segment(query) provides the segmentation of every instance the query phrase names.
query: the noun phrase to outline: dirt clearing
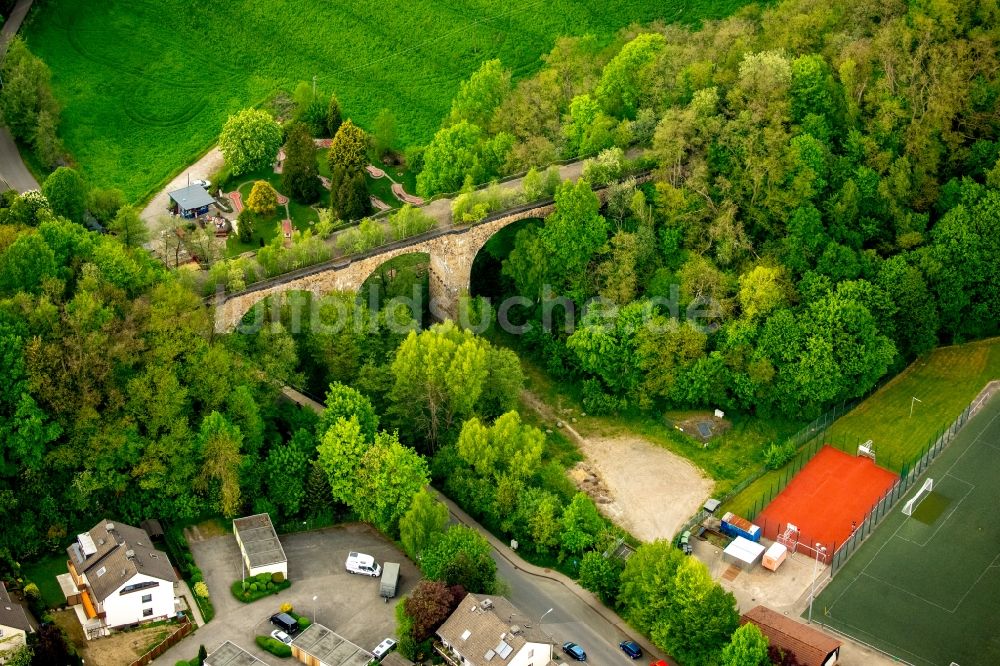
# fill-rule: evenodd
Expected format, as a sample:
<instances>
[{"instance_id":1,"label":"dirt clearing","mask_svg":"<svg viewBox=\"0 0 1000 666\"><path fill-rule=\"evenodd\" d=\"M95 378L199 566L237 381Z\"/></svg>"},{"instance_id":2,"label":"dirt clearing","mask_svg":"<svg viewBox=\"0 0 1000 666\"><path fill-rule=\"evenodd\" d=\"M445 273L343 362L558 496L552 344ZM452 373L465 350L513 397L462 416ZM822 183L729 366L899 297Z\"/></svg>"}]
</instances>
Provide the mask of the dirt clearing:
<instances>
[{"instance_id":1,"label":"dirt clearing","mask_svg":"<svg viewBox=\"0 0 1000 666\"><path fill-rule=\"evenodd\" d=\"M71 642L75 644L86 663L98 666L121 666L132 662L161 642L175 629L177 625L167 625L161 624L115 633L108 637L99 638L88 641L84 638L83 631L73 610L53 612L54 622L65 630Z\"/></svg>"},{"instance_id":2,"label":"dirt clearing","mask_svg":"<svg viewBox=\"0 0 1000 666\"><path fill-rule=\"evenodd\" d=\"M530 392L522 392L522 398L526 405L538 412L546 421L562 423L562 428L573 439L586 459L571 470L570 475L579 487L591 495L603 513L642 541L672 538L676 532L699 508L712 491L713 483L693 463L636 435L628 435L583 437L565 417L558 418L552 409Z\"/></svg>"}]
</instances>

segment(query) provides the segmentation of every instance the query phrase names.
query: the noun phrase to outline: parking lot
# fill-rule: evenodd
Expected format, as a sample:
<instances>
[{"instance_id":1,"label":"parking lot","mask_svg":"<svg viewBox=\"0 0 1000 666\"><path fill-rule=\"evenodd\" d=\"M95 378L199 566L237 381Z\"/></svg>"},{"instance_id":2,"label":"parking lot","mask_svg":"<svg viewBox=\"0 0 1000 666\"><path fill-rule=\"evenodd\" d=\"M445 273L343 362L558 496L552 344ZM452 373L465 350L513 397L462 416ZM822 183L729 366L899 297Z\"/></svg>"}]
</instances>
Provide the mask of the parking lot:
<instances>
[{"instance_id":1,"label":"parking lot","mask_svg":"<svg viewBox=\"0 0 1000 666\"><path fill-rule=\"evenodd\" d=\"M157 659L154 663L173 665L177 660L194 658L201 643L210 651L229 639L271 665L280 660L256 647L254 636L269 634L273 628L267 619L285 602L292 603L295 612L315 620L365 649L370 650L385 638L395 634L394 602L385 603L379 594L379 579L347 573L344 564L349 551L360 551L373 556L379 562L392 561L400 563L400 580L397 599L410 592L420 578L418 570L393 544L366 525L354 524L313 531L280 536L287 558L291 588L247 605L237 601L228 590L233 581L241 579L241 557L233 534L191 542L191 549L208 585L216 613L213 620Z\"/></svg>"}]
</instances>

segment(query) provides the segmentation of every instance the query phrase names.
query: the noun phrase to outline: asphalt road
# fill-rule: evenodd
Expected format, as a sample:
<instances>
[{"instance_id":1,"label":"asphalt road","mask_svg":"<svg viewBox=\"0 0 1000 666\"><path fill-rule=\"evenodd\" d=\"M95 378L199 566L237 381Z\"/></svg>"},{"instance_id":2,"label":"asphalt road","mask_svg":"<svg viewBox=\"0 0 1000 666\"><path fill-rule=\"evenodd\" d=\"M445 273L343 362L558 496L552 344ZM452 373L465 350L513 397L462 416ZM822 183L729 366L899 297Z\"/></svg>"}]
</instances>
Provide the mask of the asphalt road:
<instances>
[{"instance_id":1,"label":"asphalt road","mask_svg":"<svg viewBox=\"0 0 1000 666\"><path fill-rule=\"evenodd\" d=\"M633 662L617 646L621 640L638 638L624 635L561 583L514 568L512 564L494 550L493 556L497 563L498 575L510 585L510 600L520 610L536 621L551 608L550 612L542 619L541 628L552 636L559 653L564 642L571 641L583 647L587 655L587 663L598 666L608 666L632 664L649 664L646 656Z\"/></svg>"},{"instance_id":2,"label":"asphalt road","mask_svg":"<svg viewBox=\"0 0 1000 666\"><path fill-rule=\"evenodd\" d=\"M16 144L6 127L0 127L0 189L13 189L19 192L39 189L39 185L26 167L18 151ZM20 0L16 5L0 31L0 53L5 53L7 45L20 26L32 4L32 0Z\"/></svg>"}]
</instances>

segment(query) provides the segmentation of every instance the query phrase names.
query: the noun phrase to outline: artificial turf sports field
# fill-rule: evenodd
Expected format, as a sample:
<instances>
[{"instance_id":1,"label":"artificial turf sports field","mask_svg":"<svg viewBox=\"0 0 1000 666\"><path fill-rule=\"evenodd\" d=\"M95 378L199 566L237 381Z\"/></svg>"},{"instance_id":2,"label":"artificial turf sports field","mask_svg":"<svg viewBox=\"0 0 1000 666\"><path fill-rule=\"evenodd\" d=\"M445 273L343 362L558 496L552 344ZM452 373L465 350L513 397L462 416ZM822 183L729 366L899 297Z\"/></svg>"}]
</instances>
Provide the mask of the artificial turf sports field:
<instances>
[{"instance_id":1,"label":"artificial turf sports field","mask_svg":"<svg viewBox=\"0 0 1000 666\"><path fill-rule=\"evenodd\" d=\"M130 199L143 200L214 143L228 115L316 77L318 91L325 97L337 93L344 115L367 129L382 108L394 113L399 147L426 144L447 114L459 84L488 59L498 58L519 77L541 68L541 55L550 51L559 36L595 35L599 47L613 41L617 32L631 24L658 20L695 24L702 19L725 17L747 2L743 0L617 0L611 4L597 0L435 0L232 0L212 3L199 0L50 0L36 3L22 31L31 47L52 69L55 94L63 109L60 136L87 178L96 185L121 188Z\"/></svg>"},{"instance_id":2,"label":"artificial turf sports field","mask_svg":"<svg viewBox=\"0 0 1000 666\"><path fill-rule=\"evenodd\" d=\"M826 624L918 666L947 666L953 662L963 666L1000 664L1000 521L996 512L1000 501L1000 395L986 404L930 466L923 477L934 478L934 492L922 501L911 518L902 514L902 504L918 491L923 481L918 481L816 599L813 615Z\"/></svg>"}]
</instances>

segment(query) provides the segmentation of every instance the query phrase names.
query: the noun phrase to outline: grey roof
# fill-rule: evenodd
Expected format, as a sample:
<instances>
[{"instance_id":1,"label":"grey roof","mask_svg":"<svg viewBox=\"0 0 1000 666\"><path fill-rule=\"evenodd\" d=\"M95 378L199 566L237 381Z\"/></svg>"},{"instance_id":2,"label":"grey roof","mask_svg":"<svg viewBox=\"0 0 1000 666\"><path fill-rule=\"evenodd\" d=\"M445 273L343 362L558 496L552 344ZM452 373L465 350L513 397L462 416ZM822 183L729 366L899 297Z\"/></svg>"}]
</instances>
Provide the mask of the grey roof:
<instances>
[{"instance_id":1,"label":"grey roof","mask_svg":"<svg viewBox=\"0 0 1000 666\"><path fill-rule=\"evenodd\" d=\"M35 630L34 625L23 607L16 602L12 601L4 584L0 581L0 625L20 629L29 633Z\"/></svg>"},{"instance_id":2,"label":"grey roof","mask_svg":"<svg viewBox=\"0 0 1000 666\"><path fill-rule=\"evenodd\" d=\"M551 637L534 625L533 621L521 612L506 598L494 596L480 598L470 592L437 632L438 636L462 655L471 664L506 664L509 658L517 655L527 642L549 644L553 643Z\"/></svg>"},{"instance_id":3,"label":"grey roof","mask_svg":"<svg viewBox=\"0 0 1000 666\"><path fill-rule=\"evenodd\" d=\"M168 196L180 206L183 210L190 210L199 208L210 205L215 203L215 199L200 185L190 185L169 193Z\"/></svg>"},{"instance_id":4,"label":"grey roof","mask_svg":"<svg viewBox=\"0 0 1000 666\"><path fill-rule=\"evenodd\" d=\"M268 514L264 513L233 520L234 531L238 533L240 542L252 568L286 562L286 557L270 518Z\"/></svg>"},{"instance_id":5,"label":"grey roof","mask_svg":"<svg viewBox=\"0 0 1000 666\"><path fill-rule=\"evenodd\" d=\"M317 659L326 666L366 666L372 659L372 654L366 651L322 625L314 623L293 639L291 646Z\"/></svg>"},{"instance_id":6,"label":"grey roof","mask_svg":"<svg viewBox=\"0 0 1000 666\"><path fill-rule=\"evenodd\" d=\"M152 547L148 534L143 529L103 520L85 534L91 539L97 552L85 556L77 541L66 550L79 575L86 575L87 582L100 603L139 573L173 583L177 578L166 554Z\"/></svg>"},{"instance_id":7,"label":"grey roof","mask_svg":"<svg viewBox=\"0 0 1000 666\"><path fill-rule=\"evenodd\" d=\"M258 659L253 655L227 640L218 648L207 656L204 662L205 666L255 666L263 664L266 666L265 662Z\"/></svg>"},{"instance_id":8,"label":"grey roof","mask_svg":"<svg viewBox=\"0 0 1000 666\"><path fill-rule=\"evenodd\" d=\"M397 651L392 651L381 661L382 666L413 666L414 663L404 657Z\"/></svg>"}]
</instances>

